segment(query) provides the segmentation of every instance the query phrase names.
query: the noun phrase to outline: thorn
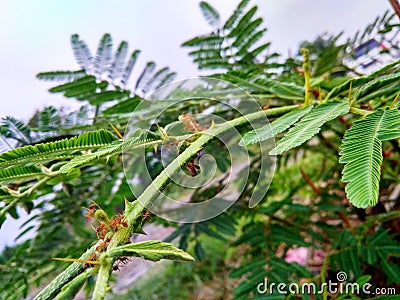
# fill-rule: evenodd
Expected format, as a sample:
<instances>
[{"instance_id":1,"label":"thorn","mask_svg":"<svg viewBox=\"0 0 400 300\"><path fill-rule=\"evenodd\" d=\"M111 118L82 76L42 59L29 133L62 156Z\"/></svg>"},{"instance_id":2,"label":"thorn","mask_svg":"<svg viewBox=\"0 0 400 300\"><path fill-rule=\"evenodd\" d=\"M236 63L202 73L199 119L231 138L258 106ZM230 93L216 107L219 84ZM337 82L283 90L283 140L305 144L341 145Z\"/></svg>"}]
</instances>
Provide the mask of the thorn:
<instances>
[{"instance_id":1,"label":"thorn","mask_svg":"<svg viewBox=\"0 0 400 300\"><path fill-rule=\"evenodd\" d=\"M130 203L126 197L124 195L124 203L125 207L129 206Z\"/></svg>"},{"instance_id":2,"label":"thorn","mask_svg":"<svg viewBox=\"0 0 400 300\"><path fill-rule=\"evenodd\" d=\"M135 233L146 235L147 235L146 231L145 233L142 227L141 228L136 230Z\"/></svg>"},{"instance_id":3,"label":"thorn","mask_svg":"<svg viewBox=\"0 0 400 300\"><path fill-rule=\"evenodd\" d=\"M399 91L396 96L392 103L391 102L390 109L393 109L400 96L400 91Z\"/></svg>"},{"instance_id":4,"label":"thorn","mask_svg":"<svg viewBox=\"0 0 400 300\"><path fill-rule=\"evenodd\" d=\"M124 138L117 128L110 122L109 123L111 127L117 135L121 140L124 140Z\"/></svg>"},{"instance_id":5,"label":"thorn","mask_svg":"<svg viewBox=\"0 0 400 300\"><path fill-rule=\"evenodd\" d=\"M158 123L155 123L159 131L163 137L163 139L169 138L168 137L168 135L165 130L161 127L160 127Z\"/></svg>"}]
</instances>

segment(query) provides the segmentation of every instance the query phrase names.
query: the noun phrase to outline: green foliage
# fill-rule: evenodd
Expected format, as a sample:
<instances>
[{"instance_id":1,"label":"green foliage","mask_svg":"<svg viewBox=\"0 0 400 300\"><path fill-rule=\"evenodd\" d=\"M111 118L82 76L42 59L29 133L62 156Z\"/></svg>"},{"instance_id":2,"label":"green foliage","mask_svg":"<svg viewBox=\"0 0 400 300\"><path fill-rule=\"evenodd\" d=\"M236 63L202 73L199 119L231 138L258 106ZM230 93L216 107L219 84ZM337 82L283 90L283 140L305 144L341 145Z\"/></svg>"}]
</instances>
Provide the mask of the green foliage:
<instances>
[{"instance_id":1,"label":"green foliage","mask_svg":"<svg viewBox=\"0 0 400 300\"><path fill-rule=\"evenodd\" d=\"M214 76L239 86L264 109L257 114L270 117L270 123L254 130L238 112L218 104L215 99L236 100L237 91L212 90L206 99L197 88L189 92L179 87L168 95L168 99L194 99L159 112L166 106L158 101L144 102L143 95L173 80L175 73L166 67L158 69L154 61L149 61L128 90L130 78L140 54L139 49L129 53L128 44L123 40L114 52L111 35L105 34L101 39L94 56L79 35L71 36L71 45L80 70L39 73L37 78L57 83L50 90L82 104L81 108L68 114L51 106L39 111L27 122L11 117L2 118L0 129L0 225L8 218L18 218L21 207L31 214L16 239L25 238L27 233L36 233L34 237L4 250L0 258L1 274L0 299L17 299L28 296L34 285L41 285L58 275L35 299L70 299L85 285L92 298L101 299L109 288L110 274L115 262L128 255L156 261L162 259L193 260L191 253L202 264L214 254L208 251L209 244L218 245L219 251L226 252L219 260L228 289L219 297L241 299L282 299L282 295L257 295L257 285L266 278L271 282L302 282L325 283L338 271L346 272L350 281L369 281L388 286L399 285L399 200L398 193L400 120L398 98L400 69L398 60L365 75L358 74L345 65L360 43L376 35L378 40L398 26L389 14L379 17L361 34L341 44L341 34L321 37L301 44L310 52L310 62L306 65L298 55L277 62L278 53L266 54L270 44L261 40L265 31L262 18L257 17L257 7L244 0L225 22L210 4L200 1L200 9L212 29L211 33L195 37L183 44L200 69L216 69ZM150 201L162 188L168 193L178 193L166 170L175 172L202 150L219 143L201 132L188 136L179 117L183 114L209 113L211 111L229 121L207 129L209 134L217 129L223 131L232 123L243 136L239 143L247 148L250 158L249 178L235 205L222 215L202 223L176 225L176 229L165 241L177 241L180 249L164 242L154 241L128 243L132 235L143 233L143 226L148 219L141 204ZM137 201L124 177L121 153L126 149L144 148L152 178L157 178ZM270 153L276 155L277 167L271 186L260 205L252 209L248 208L254 188L266 188L257 176L262 160L258 142L282 136ZM179 153L178 163L162 166L158 147L168 138L187 147ZM205 188L194 189L187 201L198 202L216 195L224 183L222 181ZM129 117L140 104L134 115L140 117L134 136L123 136ZM310 256L302 263L289 262L289 252L305 248ZM215 156L220 174L229 173L230 161L219 152ZM214 264L215 276L208 270L207 280L215 282L220 274ZM67 268L53 257L64 257L73 261ZM103 217L92 220L84 215L99 210ZM177 281L180 288L192 277L201 278L196 274ZM366 295L341 295L332 297L359 299ZM322 258L316 262L311 259L315 253L323 253ZM189 294L175 293L170 298L187 297ZM157 126L149 126L157 115ZM316 295L316 299L327 299L326 295ZM155 217L153 221L171 225ZM89 230L88 222L99 231ZM136 290L132 297L144 295Z\"/></svg>"},{"instance_id":2,"label":"green foliage","mask_svg":"<svg viewBox=\"0 0 400 300\"><path fill-rule=\"evenodd\" d=\"M58 141L26 146L14 149L5 153L0 154L0 167L4 167L24 165L38 164L59 159L73 155L74 152L80 150L85 150L102 147L103 146L108 145L115 141L116 139L111 133L105 130L98 130L100 131L87 132L75 137L68 139L63 139Z\"/></svg>"},{"instance_id":3,"label":"green foliage","mask_svg":"<svg viewBox=\"0 0 400 300\"><path fill-rule=\"evenodd\" d=\"M387 230L381 229L371 235L361 236L354 236L348 230L343 230L333 246L333 249L338 249L330 255L331 266L333 270L340 270L352 275L357 278L361 276L361 263L364 262L374 268L376 265L381 265L384 272L388 279L388 284L400 282L400 270L397 264L390 261L392 256L398 256L400 253L400 247L397 241L393 240L389 235Z\"/></svg>"},{"instance_id":4,"label":"green foliage","mask_svg":"<svg viewBox=\"0 0 400 300\"><path fill-rule=\"evenodd\" d=\"M213 30L211 33L196 37L185 42L182 46L194 49L189 54L197 65L199 69L215 69L230 70L252 65L253 63L257 63L261 56L269 46L269 43L261 43L259 42L267 29L261 27L262 22L262 18L255 18L257 7L255 6L247 10L248 0L242 0L239 4L235 12L225 23L220 25L220 18L218 13L209 3L202 1L200 7L207 21Z\"/></svg>"},{"instance_id":5,"label":"green foliage","mask_svg":"<svg viewBox=\"0 0 400 300\"><path fill-rule=\"evenodd\" d=\"M270 155L277 155L289 150L302 144L307 141L320 131L322 126L327 122L340 116L345 114L349 111L349 107L347 103L334 101L318 105L311 110L310 113L303 116L299 122L295 124L279 142L275 148L270 151Z\"/></svg>"},{"instance_id":6,"label":"green foliage","mask_svg":"<svg viewBox=\"0 0 400 300\"><path fill-rule=\"evenodd\" d=\"M310 112L313 107L311 106L307 106L292 111L286 114L274 121L274 122L256 130L250 131L245 134L242 141L239 144L243 146L244 145L254 144L255 143L270 139L278 134L283 132L289 128L289 127L295 123L306 114Z\"/></svg>"},{"instance_id":7,"label":"green foliage","mask_svg":"<svg viewBox=\"0 0 400 300\"><path fill-rule=\"evenodd\" d=\"M364 208L368 206L373 206L377 204L379 195L379 184L381 172L382 156L382 141L393 139L398 139L400 136L400 115L397 109L385 110L380 109L375 112L367 115L366 117L355 122L353 126L345 133L340 153L340 162L346 164L343 170L342 182L348 182L346 188L346 192L351 203L357 207Z\"/></svg>"},{"instance_id":8,"label":"green foliage","mask_svg":"<svg viewBox=\"0 0 400 300\"><path fill-rule=\"evenodd\" d=\"M137 243L133 244L125 245L117 247L108 252L108 256L117 258L123 256L132 256L141 257L147 260L156 261L163 259L175 260L180 261L195 261L189 254L175 247L170 244L157 241L147 241L145 242Z\"/></svg>"}]
</instances>

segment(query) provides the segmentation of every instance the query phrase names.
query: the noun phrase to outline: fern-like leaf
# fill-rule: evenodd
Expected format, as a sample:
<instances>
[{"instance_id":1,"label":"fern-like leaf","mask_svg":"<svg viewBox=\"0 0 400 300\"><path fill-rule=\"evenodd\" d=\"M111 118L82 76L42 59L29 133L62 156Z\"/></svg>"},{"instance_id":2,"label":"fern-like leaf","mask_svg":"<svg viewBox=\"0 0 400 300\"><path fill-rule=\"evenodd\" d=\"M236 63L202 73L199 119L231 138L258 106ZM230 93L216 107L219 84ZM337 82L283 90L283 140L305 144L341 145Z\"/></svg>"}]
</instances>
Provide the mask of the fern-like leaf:
<instances>
[{"instance_id":1,"label":"fern-like leaf","mask_svg":"<svg viewBox=\"0 0 400 300\"><path fill-rule=\"evenodd\" d=\"M282 153L300 145L312 138L316 134L320 131L321 127L327 122L337 117L345 114L349 111L349 107L347 102L332 101L319 105L312 109L310 113L304 116L299 122L295 124L278 143L276 147L270 151L270 155L278 155Z\"/></svg>"},{"instance_id":2,"label":"fern-like leaf","mask_svg":"<svg viewBox=\"0 0 400 300\"><path fill-rule=\"evenodd\" d=\"M40 80L49 81L71 81L84 77L87 73L83 70L79 70L77 71L61 71L45 72L39 73L35 76Z\"/></svg>"},{"instance_id":3,"label":"fern-like leaf","mask_svg":"<svg viewBox=\"0 0 400 300\"><path fill-rule=\"evenodd\" d=\"M242 15L247 5L249 4L250 0L242 0L237 7L234 12L226 22L223 28L225 29L229 29L236 25L238 21L238 20Z\"/></svg>"},{"instance_id":4,"label":"fern-like leaf","mask_svg":"<svg viewBox=\"0 0 400 300\"><path fill-rule=\"evenodd\" d=\"M148 241L131 244L115 247L106 254L111 257L130 256L141 257L147 260L156 261L163 259L175 260L180 261L194 261L194 258L190 255L182 250L177 248L170 244L164 242L158 241Z\"/></svg>"},{"instance_id":5,"label":"fern-like leaf","mask_svg":"<svg viewBox=\"0 0 400 300\"><path fill-rule=\"evenodd\" d=\"M14 167L4 168L0 170L0 182L6 182L11 181L15 182L18 180L25 178L31 178L39 175L43 175L43 173L40 168L39 168L32 166L16 166L18 167Z\"/></svg>"},{"instance_id":6,"label":"fern-like leaf","mask_svg":"<svg viewBox=\"0 0 400 300\"><path fill-rule=\"evenodd\" d=\"M96 79L95 77L90 75L87 75L83 77L73 81L74 82L70 82L60 85L59 85L48 90L52 93L65 92L73 88L79 88L88 84L96 84Z\"/></svg>"},{"instance_id":7,"label":"fern-like leaf","mask_svg":"<svg viewBox=\"0 0 400 300\"><path fill-rule=\"evenodd\" d=\"M13 148L7 140L1 133L1 130L0 132L0 153L1 153L11 150Z\"/></svg>"},{"instance_id":8,"label":"fern-like leaf","mask_svg":"<svg viewBox=\"0 0 400 300\"><path fill-rule=\"evenodd\" d=\"M143 147L150 142L159 141L159 136L149 132L150 133L144 133L136 137L130 138L123 142L121 141L115 141L110 145L98 149L95 153L87 154L73 158L72 160L60 168L60 172L66 173L75 168L81 167L86 165L101 158L108 157L112 155L121 153L123 149L128 148L139 147ZM156 143L152 143L153 147Z\"/></svg>"},{"instance_id":9,"label":"fern-like leaf","mask_svg":"<svg viewBox=\"0 0 400 300\"><path fill-rule=\"evenodd\" d=\"M1 120L1 126L2 130L1 131L5 137L14 139L14 140L18 141L19 144L24 145L31 143L30 130L24 122L13 117L9 116L7 116Z\"/></svg>"},{"instance_id":10,"label":"fern-like leaf","mask_svg":"<svg viewBox=\"0 0 400 300\"><path fill-rule=\"evenodd\" d=\"M125 100L123 100L112 106L102 111L102 114L107 116L108 115L114 115L126 113L131 113L137 106L141 101L141 100L142 99L137 96L133 97Z\"/></svg>"},{"instance_id":11,"label":"fern-like leaf","mask_svg":"<svg viewBox=\"0 0 400 300\"><path fill-rule=\"evenodd\" d=\"M243 146L260 142L271 138L287 129L291 126L306 114L310 112L313 107L311 106L308 106L296 109L284 115L273 122L262 127L256 130L253 130L246 133L243 138L240 142L239 145Z\"/></svg>"},{"instance_id":12,"label":"fern-like leaf","mask_svg":"<svg viewBox=\"0 0 400 300\"><path fill-rule=\"evenodd\" d=\"M346 164L343 170L343 174L342 181L348 183L345 189L347 195L351 203L356 207L363 208L376 205L378 201L379 192L380 170L382 159L382 140L400 138L400 115L397 109L385 110L380 109L362 119L356 121L352 127L346 131L341 148L339 162Z\"/></svg>"},{"instance_id":13,"label":"fern-like leaf","mask_svg":"<svg viewBox=\"0 0 400 300\"><path fill-rule=\"evenodd\" d=\"M124 85L126 85L132 72L135 65L140 52L139 50L135 50L131 55L131 56L128 62L125 67L124 71L121 77L121 83Z\"/></svg>"},{"instance_id":14,"label":"fern-like leaf","mask_svg":"<svg viewBox=\"0 0 400 300\"><path fill-rule=\"evenodd\" d=\"M148 92L156 89L163 85L168 83L172 81L175 77L176 73L172 72L168 72L170 71L168 67L164 67L166 68L163 68L158 71L141 86L143 86L141 89L144 94L148 93Z\"/></svg>"},{"instance_id":15,"label":"fern-like leaf","mask_svg":"<svg viewBox=\"0 0 400 300\"><path fill-rule=\"evenodd\" d=\"M362 97L367 95L373 91L376 91L383 88L385 86L389 85L393 83L398 83L400 77L400 73L395 73L387 75L381 76L371 81L367 84L359 89L357 91L354 96L355 100L359 101Z\"/></svg>"},{"instance_id":16,"label":"fern-like leaf","mask_svg":"<svg viewBox=\"0 0 400 300\"><path fill-rule=\"evenodd\" d=\"M111 80L115 80L121 78L125 68L124 67L125 60L128 52L128 43L124 41L122 42L121 42L114 56L112 65L111 65L110 69L110 73L109 75Z\"/></svg>"},{"instance_id":17,"label":"fern-like leaf","mask_svg":"<svg viewBox=\"0 0 400 300\"><path fill-rule=\"evenodd\" d=\"M47 161L57 159L61 157L71 155L74 151L81 150L85 150L97 148L110 144L117 139L111 133L106 130L99 130L84 133L78 136L68 139L63 139L58 141L41 144L31 145L26 146L14 149L10 151L0 154L0 168L27 164L30 165L38 164Z\"/></svg>"},{"instance_id":18,"label":"fern-like leaf","mask_svg":"<svg viewBox=\"0 0 400 300\"><path fill-rule=\"evenodd\" d=\"M204 1L201 1L200 3L200 7L204 17L212 28L216 28L219 26L220 22L220 17L218 12L208 3Z\"/></svg>"},{"instance_id":19,"label":"fern-like leaf","mask_svg":"<svg viewBox=\"0 0 400 300\"><path fill-rule=\"evenodd\" d=\"M110 91L106 91L99 93L94 94L94 95L87 98L90 104L95 105L101 104L105 102L121 99L127 99L129 95L129 91L123 90L108 90Z\"/></svg>"},{"instance_id":20,"label":"fern-like leaf","mask_svg":"<svg viewBox=\"0 0 400 300\"><path fill-rule=\"evenodd\" d=\"M146 82L150 79L151 74L152 74L156 67L156 65L155 63L151 61L152 62L148 62L145 67L138 79L135 86L135 90L137 90L141 88L144 84Z\"/></svg>"},{"instance_id":21,"label":"fern-like leaf","mask_svg":"<svg viewBox=\"0 0 400 300\"><path fill-rule=\"evenodd\" d=\"M112 40L110 34L106 33L102 38L99 43L94 63L94 72L99 76L107 72L108 70L111 58L112 48Z\"/></svg>"},{"instance_id":22,"label":"fern-like leaf","mask_svg":"<svg viewBox=\"0 0 400 300\"><path fill-rule=\"evenodd\" d=\"M92 67L93 58L87 45L83 40L80 40L79 35L75 34L71 36L71 45L77 62L80 67L86 71L90 71Z\"/></svg>"}]
</instances>

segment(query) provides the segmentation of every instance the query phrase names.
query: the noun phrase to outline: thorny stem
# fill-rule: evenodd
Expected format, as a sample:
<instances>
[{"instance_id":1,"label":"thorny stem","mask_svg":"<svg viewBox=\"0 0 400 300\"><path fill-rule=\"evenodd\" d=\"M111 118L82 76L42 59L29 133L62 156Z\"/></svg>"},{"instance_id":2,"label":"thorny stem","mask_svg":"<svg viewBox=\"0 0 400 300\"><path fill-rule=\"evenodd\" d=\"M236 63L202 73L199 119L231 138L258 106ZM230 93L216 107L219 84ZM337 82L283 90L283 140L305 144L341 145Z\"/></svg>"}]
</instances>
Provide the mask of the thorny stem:
<instances>
[{"instance_id":1,"label":"thorny stem","mask_svg":"<svg viewBox=\"0 0 400 300\"><path fill-rule=\"evenodd\" d=\"M108 251L117 246L125 244L129 238L132 229L138 222L145 208L159 195L160 191L168 182L170 177L174 174L192 158L196 154L201 150L204 145L220 134L232 128L261 118L267 116L271 116L280 115L298 107L297 105L275 108L263 111L258 111L232 120L224 123L215 125L201 133L200 137L187 148L164 169L143 192L135 202L131 203L127 202L124 214L125 220L128 224L127 230L118 231L113 237L106 251ZM113 259L104 254L100 263L99 275L97 279L94 293L92 299L95 300L102 300L107 292L109 279L112 269Z\"/></svg>"},{"instance_id":2,"label":"thorny stem","mask_svg":"<svg viewBox=\"0 0 400 300\"><path fill-rule=\"evenodd\" d=\"M302 47L300 51L303 56L303 68L305 83L304 90L305 88L305 97L304 102L305 106L307 106L311 104L311 100L310 93L311 89L310 80L310 64L309 53L308 49Z\"/></svg>"},{"instance_id":3,"label":"thorny stem","mask_svg":"<svg viewBox=\"0 0 400 300\"><path fill-rule=\"evenodd\" d=\"M169 176L175 173L200 150L206 144L216 136L234 127L265 117L279 116L298 107L297 105L291 105L255 112L232 120L222 124L218 124L200 133L200 137L195 141L158 175L155 179L145 190L137 200L131 203L127 201L124 214L128 227L119 229L113 236L107 248L107 251L124 244L128 241L132 233L140 227L141 216L147 205L151 203L158 195L160 191L169 181ZM33 300L48 300L52 299L60 292L61 288L81 273L83 272L83 263L74 262L65 271L60 274L38 295ZM108 285L113 263L113 259L107 256L107 253L103 253L100 258L99 276L97 280L93 299L103 299L109 288ZM96 250L96 247L102 242L100 241L83 254L79 259L85 259Z\"/></svg>"}]
</instances>

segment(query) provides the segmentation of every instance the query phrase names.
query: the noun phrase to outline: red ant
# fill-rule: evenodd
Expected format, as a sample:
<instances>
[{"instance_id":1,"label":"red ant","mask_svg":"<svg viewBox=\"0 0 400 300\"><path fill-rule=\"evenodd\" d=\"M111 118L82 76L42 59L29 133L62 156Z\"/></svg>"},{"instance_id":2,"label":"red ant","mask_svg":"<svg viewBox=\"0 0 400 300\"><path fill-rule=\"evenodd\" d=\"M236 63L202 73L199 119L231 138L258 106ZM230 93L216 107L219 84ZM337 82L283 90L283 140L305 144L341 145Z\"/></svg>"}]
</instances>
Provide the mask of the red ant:
<instances>
[{"instance_id":1,"label":"red ant","mask_svg":"<svg viewBox=\"0 0 400 300\"><path fill-rule=\"evenodd\" d=\"M111 238L108 238L106 239L100 244L96 247L96 251L100 252L100 251L104 249L111 240Z\"/></svg>"},{"instance_id":2,"label":"red ant","mask_svg":"<svg viewBox=\"0 0 400 300\"><path fill-rule=\"evenodd\" d=\"M94 252L88 256L87 261L96 261L97 257L96 253ZM84 269L88 267L91 264L87 263L84 263L83 267Z\"/></svg>"},{"instance_id":3,"label":"red ant","mask_svg":"<svg viewBox=\"0 0 400 300\"><path fill-rule=\"evenodd\" d=\"M86 213L86 217L88 220L92 220L93 217L92 216L95 210L95 206L96 205L92 204L89 206L89 210L87 214Z\"/></svg>"},{"instance_id":4,"label":"red ant","mask_svg":"<svg viewBox=\"0 0 400 300\"><path fill-rule=\"evenodd\" d=\"M107 235L108 229L106 225L107 224L101 223L95 228L97 229L95 229L97 236L100 238L98 239L102 239L104 240L106 233Z\"/></svg>"}]
</instances>

